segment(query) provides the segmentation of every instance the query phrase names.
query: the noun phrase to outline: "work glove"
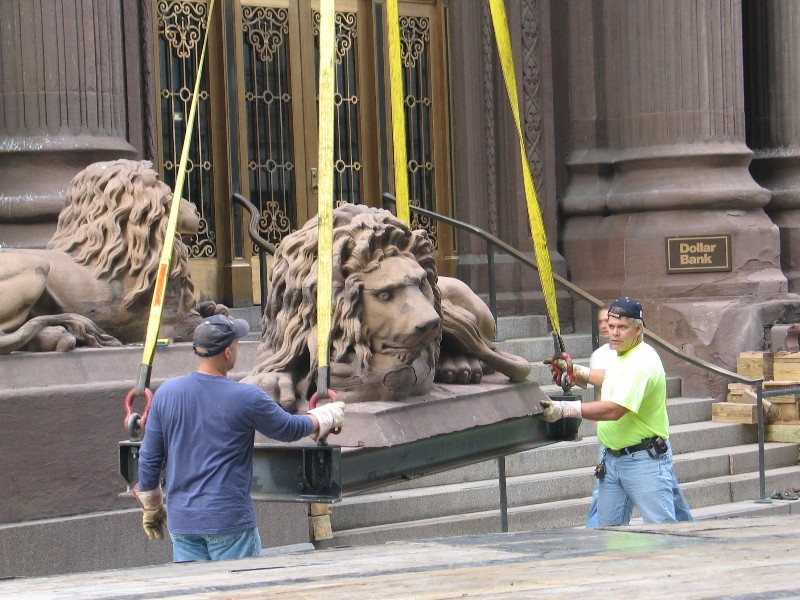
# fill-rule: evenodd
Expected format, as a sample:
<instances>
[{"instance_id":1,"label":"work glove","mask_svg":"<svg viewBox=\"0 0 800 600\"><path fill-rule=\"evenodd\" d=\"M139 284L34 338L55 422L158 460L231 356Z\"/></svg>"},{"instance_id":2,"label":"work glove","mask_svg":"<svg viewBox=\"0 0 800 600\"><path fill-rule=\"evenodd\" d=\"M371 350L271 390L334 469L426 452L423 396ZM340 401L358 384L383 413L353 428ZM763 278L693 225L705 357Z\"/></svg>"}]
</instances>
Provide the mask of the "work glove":
<instances>
[{"instance_id":1,"label":"work glove","mask_svg":"<svg viewBox=\"0 0 800 600\"><path fill-rule=\"evenodd\" d=\"M313 415L319 423L319 431L313 433L311 436L315 441L328 435L330 431L343 425L345 404L341 401L336 401L325 405L314 408L308 411L308 414Z\"/></svg>"},{"instance_id":2,"label":"work glove","mask_svg":"<svg viewBox=\"0 0 800 600\"><path fill-rule=\"evenodd\" d=\"M161 487L160 486L152 490L143 491L134 488L133 493L143 510L142 524L145 533L150 540L160 540L164 539L167 529L167 514Z\"/></svg>"},{"instance_id":3,"label":"work glove","mask_svg":"<svg viewBox=\"0 0 800 600\"><path fill-rule=\"evenodd\" d=\"M577 385L585 390L589 383L590 370L587 366L573 364L562 358L556 359L548 359L543 362L550 365L550 370L553 377L553 381L558 385L562 385L562 376L567 375L567 383L569 387Z\"/></svg>"},{"instance_id":4,"label":"work glove","mask_svg":"<svg viewBox=\"0 0 800 600\"><path fill-rule=\"evenodd\" d=\"M566 401L542 400L540 403L544 410L541 416L546 422L554 422L564 418L582 418L582 412L581 401Z\"/></svg>"}]
</instances>

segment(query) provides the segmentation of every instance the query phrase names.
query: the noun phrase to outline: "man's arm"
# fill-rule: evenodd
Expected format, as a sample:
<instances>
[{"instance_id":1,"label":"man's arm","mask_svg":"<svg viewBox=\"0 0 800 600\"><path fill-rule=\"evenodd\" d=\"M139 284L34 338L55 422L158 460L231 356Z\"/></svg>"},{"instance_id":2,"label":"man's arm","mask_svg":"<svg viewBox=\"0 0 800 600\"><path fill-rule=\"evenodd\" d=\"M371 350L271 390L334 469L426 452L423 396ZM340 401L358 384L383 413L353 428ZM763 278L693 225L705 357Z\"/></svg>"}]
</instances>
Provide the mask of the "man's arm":
<instances>
[{"instance_id":1,"label":"man's arm","mask_svg":"<svg viewBox=\"0 0 800 600\"><path fill-rule=\"evenodd\" d=\"M617 420L627 413L628 409L610 401L600 401L583 404L580 400L570 401L542 400L541 404L544 409L541 417L548 422L554 422L563 418L583 418L595 421L613 421Z\"/></svg>"},{"instance_id":2,"label":"man's arm","mask_svg":"<svg viewBox=\"0 0 800 600\"><path fill-rule=\"evenodd\" d=\"M611 401L598 400L600 401L583 404L581 408L582 418L594 421L615 421L619 419L627 413L628 409Z\"/></svg>"}]
</instances>

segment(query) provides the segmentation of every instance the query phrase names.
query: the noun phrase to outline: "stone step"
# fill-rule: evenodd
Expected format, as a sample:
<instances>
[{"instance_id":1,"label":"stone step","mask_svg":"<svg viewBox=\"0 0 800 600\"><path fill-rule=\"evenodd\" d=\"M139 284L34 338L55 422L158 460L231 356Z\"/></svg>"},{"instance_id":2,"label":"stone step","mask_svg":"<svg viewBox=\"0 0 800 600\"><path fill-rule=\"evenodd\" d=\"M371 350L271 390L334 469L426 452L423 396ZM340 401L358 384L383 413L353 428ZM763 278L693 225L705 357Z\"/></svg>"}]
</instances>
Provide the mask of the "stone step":
<instances>
[{"instance_id":1,"label":"stone step","mask_svg":"<svg viewBox=\"0 0 800 600\"><path fill-rule=\"evenodd\" d=\"M496 341L501 342L509 339L543 337L550 336L549 322L546 316L540 315L525 315L521 316L504 316L498 317L496 325Z\"/></svg>"},{"instance_id":2,"label":"stone step","mask_svg":"<svg viewBox=\"0 0 800 600\"><path fill-rule=\"evenodd\" d=\"M500 531L499 507L485 510L369 526L361 526L343 530L334 524L334 538L322 546L373 545L402 540L481 534ZM745 473L686 483L683 487L695 519L707 519L725 516L751 515L756 512L788 514L794 504L798 505L795 511L800 510L800 501L794 502L777 500L767 503L756 502L759 491L758 473ZM513 506L508 508L508 527L510 531L544 530L568 527L583 527L591 500L591 495L532 505ZM800 465L767 470L766 474L767 494L772 490L798 486L800 479ZM340 508L335 507L332 516L333 523ZM636 516L632 522L642 522Z\"/></svg>"},{"instance_id":3,"label":"stone step","mask_svg":"<svg viewBox=\"0 0 800 600\"><path fill-rule=\"evenodd\" d=\"M535 365L542 365L542 361L552 356L554 352L553 340L549 335L539 337L518 337L506 339L495 344L499 349L512 354L523 357ZM562 336L566 350L575 361L585 360L587 365L592 352L592 345L591 334L569 334ZM543 366L548 374L547 381L551 381L549 374L549 367Z\"/></svg>"},{"instance_id":4,"label":"stone step","mask_svg":"<svg viewBox=\"0 0 800 600\"><path fill-rule=\"evenodd\" d=\"M495 470L494 477L481 480L450 483L436 482L434 486L383 491L347 498L335 508L333 522L335 531L423 519L444 517L448 515L472 513L490 509L498 505L499 499L498 482ZM507 502L509 507L537 505L577 498L590 497L595 483L593 476L594 464L593 460L591 464L553 472L538 472L519 475L507 474ZM758 444L748 444L731 448L727 447L684 454L675 457L675 471L682 485L728 476L747 477L758 469ZM796 461L798 446L794 444L772 444L765 446L765 468L779 469ZM690 506L702 506L712 503L720 503L714 495L709 501L705 488L702 494L690 502Z\"/></svg>"}]
</instances>

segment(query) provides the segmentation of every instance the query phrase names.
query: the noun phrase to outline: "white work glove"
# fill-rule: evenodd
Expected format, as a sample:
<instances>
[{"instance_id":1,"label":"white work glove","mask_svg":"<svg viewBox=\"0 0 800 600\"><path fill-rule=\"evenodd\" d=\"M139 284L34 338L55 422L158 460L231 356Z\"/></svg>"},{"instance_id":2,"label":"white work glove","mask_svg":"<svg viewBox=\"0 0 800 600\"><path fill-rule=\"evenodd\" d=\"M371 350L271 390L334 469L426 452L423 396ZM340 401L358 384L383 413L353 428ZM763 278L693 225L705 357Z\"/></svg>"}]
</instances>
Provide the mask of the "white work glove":
<instances>
[{"instance_id":1,"label":"white work glove","mask_svg":"<svg viewBox=\"0 0 800 600\"><path fill-rule=\"evenodd\" d=\"M308 414L314 416L317 420L319 424L319 430L311 435L312 439L317 440L326 436L330 431L343 425L345 404L341 400L308 410Z\"/></svg>"},{"instance_id":2,"label":"white work glove","mask_svg":"<svg viewBox=\"0 0 800 600\"><path fill-rule=\"evenodd\" d=\"M541 400L541 406L545 409L541 416L546 422L554 422L564 418L582 418L582 412L581 401L565 401Z\"/></svg>"},{"instance_id":3,"label":"white work glove","mask_svg":"<svg viewBox=\"0 0 800 600\"><path fill-rule=\"evenodd\" d=\"M154 489L145 491L134 489L133 493L143 510L142 524L147 537L151 540L160 540L164 539L167 529L167 515L161 486Z\"/></svg>"}]
</instances>

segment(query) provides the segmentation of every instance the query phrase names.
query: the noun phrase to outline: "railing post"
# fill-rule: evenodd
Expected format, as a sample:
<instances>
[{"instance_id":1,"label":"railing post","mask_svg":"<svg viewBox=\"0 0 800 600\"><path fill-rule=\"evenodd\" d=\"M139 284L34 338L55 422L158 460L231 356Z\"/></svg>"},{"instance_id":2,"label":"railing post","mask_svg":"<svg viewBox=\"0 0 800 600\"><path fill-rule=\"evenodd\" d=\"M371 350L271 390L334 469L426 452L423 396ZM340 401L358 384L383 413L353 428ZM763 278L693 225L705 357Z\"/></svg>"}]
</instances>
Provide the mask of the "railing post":
<instances>
[{"instance_id":1,"label":"railing post","mask_svg":"<svg viewBox=\"0 0 800 600\"><path fill-rule=\"evenodd\" d=\"M759 475L759 497L755 502L764 503L771 503L770 499L766 497L765 470L765 428L763 406L763 381L759 380L756 384L756 391L758 422L758 453Z\"/></svg>"},{"instance_id":2,"label":"railing post","mask_svg":"<svg viewBox=\"0 0 800 600\"><path fill-rule=\"evenodd\" d=\"M260 283L261 307L261 314L263 318L265 312L267 299L267 261L265 249L260 248L259 253L259 272L260 278L259 285Z\"/></svg>"},{"instance_id":3,"label":"railing post","mask_svg":"<svg viewBox=\"0 0 800 600\"><path fill-rule=\"evenodd\" d=\"M500 514L501 532L508 532L507 490L506 481L505 457L503 455L497 459L500 500Z\"/></svg>"},{"instance_id":4,"label":"railing post","mask_svg":"<svg viewBox=\"0 0 800 600\"><path fill-rule=\"evenodd\" d=\"M494 250L491 242L487 240L487 267L489 290L489 307L495 322L495 341L498 341L496 332L497 318L496 295L496 287L494 269Z\"/></svg>"}]
</instances>

